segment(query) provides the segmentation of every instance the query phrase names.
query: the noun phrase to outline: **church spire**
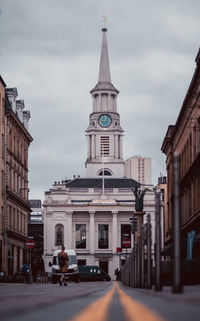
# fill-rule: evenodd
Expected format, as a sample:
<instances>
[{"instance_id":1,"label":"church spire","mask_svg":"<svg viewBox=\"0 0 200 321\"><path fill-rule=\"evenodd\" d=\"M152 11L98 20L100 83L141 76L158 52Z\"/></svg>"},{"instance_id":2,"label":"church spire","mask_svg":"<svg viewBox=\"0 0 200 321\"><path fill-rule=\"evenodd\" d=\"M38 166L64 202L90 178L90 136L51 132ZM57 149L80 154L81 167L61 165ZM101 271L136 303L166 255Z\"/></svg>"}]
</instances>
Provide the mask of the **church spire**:
<instances>
[{"instance_id":1,"label":"church spire","mask_svg":"<svg viewBox=\"0 0 200 321\"><path fill-rule=\"evenodd\" d=\"M106 35L107 29L104 27L102 30L103 33L102 38L101 55L100 59L99 74L98 82L106 82L111 83L110 69L109 62L108 48L107 43L107 39Z\"/></svg>"},{"instance_id":2,"label":"church spire","mask_svg":"<svg viewBox=\"0 0 200 321\"><path fill-rule=\"evenodd\" d=\"M92 112L89 117L89 125L86 131L88 143L88 153L86 162L87 176L92 177L102 176L102 174L117 177L123 177L123 151L122 147L123 133L120 123L120 116L117 110L117 98L119 91L115 88L111 82L108 51L106 34L107 30L104 24L103 30L100 61L98 82L94 88L90 92L92 96Z\"/></svg>"},{"instance_id":3,"label":"church spire","mask_svg":"<svg viewBox=\"0 0 200 321\"><path fill-rule=\"evenodd\" d=\"M109 63L109 58L108 49L106 31L107 33L107 27L106 29L105 26L102 29L102 38L101 55L100 60L99 73L98 82L94 88L90 91L92 93L91 94L97 91L102 91L108 90L113 91L118 94L119 93L118 89L115 88L111 82L110 68Z\"/></svg>"}]
</instances>

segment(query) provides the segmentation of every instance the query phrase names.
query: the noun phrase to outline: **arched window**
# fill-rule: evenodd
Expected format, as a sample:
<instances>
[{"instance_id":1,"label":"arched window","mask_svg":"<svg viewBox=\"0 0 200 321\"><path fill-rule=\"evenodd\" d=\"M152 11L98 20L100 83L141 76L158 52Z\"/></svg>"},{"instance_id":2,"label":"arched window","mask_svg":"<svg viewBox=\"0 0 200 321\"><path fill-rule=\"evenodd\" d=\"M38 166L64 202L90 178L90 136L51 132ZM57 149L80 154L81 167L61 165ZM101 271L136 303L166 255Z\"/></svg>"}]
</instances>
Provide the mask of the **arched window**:
<instances>
[{"instance_id":1,"label":"arched window","mask_svg":"<svg viewBox=\"0 0 200 321\"><path fill-rule=\"evenodd\" d=\"M60 246L64 244L64 226L61 224L57 224L55 228L55 244L56 246Z\"/></svg>"},{"instance_id":2,"label":"arched window","mask_svg":"<svg viewBox=\"0 0 200 321\"><path fill-rule=\"evenodd\" d=\"M104 176L112 176L111 172L107 170L104 170ZM99 173L99 176L103 176L103 171L102 169Z\"/></svg>"}]
</instances>

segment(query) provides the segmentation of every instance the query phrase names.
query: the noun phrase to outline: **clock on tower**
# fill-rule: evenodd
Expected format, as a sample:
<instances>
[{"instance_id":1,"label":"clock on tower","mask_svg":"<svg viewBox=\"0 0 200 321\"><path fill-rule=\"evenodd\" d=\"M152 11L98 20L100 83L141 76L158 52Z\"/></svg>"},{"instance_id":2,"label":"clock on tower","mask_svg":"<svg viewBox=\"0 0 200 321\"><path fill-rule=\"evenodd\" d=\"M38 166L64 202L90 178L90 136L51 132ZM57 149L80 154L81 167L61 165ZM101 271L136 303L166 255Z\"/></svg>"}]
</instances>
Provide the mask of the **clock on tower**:
<instances>
[{"instance_id":1,"label":"clock on tower","mask_svg":"<svg viewBox=\"0 0 200 321\"><path fill-rule=\"evenodd\" d=\"M106 114L102 114L99 118L98 121L100 126L106 128L110 126L112 122L112 120L110 116Z\"/></svg>"}]
</instances>

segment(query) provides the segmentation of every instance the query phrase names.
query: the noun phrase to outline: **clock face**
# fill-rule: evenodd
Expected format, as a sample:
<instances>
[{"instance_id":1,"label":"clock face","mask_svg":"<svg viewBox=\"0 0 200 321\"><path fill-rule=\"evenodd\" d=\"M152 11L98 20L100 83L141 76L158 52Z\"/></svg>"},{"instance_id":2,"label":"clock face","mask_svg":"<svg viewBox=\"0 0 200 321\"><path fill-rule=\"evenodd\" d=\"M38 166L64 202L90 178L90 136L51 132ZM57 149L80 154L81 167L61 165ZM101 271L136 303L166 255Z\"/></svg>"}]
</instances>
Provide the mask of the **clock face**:
<instances>
[{"instance_id":1,"label":"clock face","mask_svg":"<svg viewBox=\"0 0 200 321\"><path fill-rule=\"evenodd\" d=\"M110 116L106 114L104 114L100 116L98 120L98 121L100 125L101 126L105 128L110 126L112 122L112 120Z\"/></svg>"}]
</instances>

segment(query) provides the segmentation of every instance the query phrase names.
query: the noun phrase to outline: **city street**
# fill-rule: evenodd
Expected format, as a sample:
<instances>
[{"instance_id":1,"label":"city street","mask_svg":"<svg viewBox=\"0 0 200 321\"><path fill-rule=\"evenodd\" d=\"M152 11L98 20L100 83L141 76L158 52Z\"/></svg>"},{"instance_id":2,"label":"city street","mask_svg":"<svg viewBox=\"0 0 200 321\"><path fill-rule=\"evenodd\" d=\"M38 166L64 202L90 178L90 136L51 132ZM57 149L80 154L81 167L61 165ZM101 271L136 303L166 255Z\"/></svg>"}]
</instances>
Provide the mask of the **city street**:
<instances>
[{"instance_id":1,"label":"city street","mask_svg":"<svg viewBox=\"0 0 200 321\"><path fill-rule=\"evenodd\" d=\"M66 287L60 287L59 285L45 284L0 284L0 317L2 321L6 320L15 321L30 321L35 320L40 321L44 320L53 321L62 321L66 320L75 321L88 321L92 320L99 321L107 320L156 321L184 321L188 320L195 321L199 320L200 310L200 286L185 286L183 294L171 294L171 288L165 287L162 292L156 292L152 290L138 289L134 289L123 286L120 282L85 282L77 284L71 283Z\"/></svg>"}]
</instances>

